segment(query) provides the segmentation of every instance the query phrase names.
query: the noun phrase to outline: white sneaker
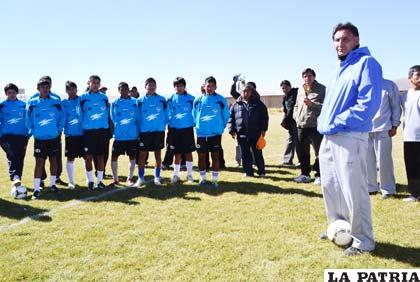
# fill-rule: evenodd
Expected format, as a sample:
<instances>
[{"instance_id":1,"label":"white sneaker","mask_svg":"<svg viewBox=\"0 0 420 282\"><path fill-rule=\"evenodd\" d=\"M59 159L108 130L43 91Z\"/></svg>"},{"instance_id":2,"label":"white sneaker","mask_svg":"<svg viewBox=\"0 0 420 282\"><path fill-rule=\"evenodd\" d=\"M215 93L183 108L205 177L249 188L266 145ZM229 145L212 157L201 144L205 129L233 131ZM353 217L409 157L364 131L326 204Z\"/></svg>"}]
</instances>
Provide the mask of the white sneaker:
<instances>
[{"instance_id":1,"label":"white sneaker","mask_svg":"<svg viewBox=\"0 0 420 282\"><path fill-rule=\"evenodd\" d=\"M314 184L317 185L321 185L321 181L320 177L315 177Z\"/></svg>"},{"instance_id":2,"label":"white sneaker","mask_svg":"<svg viewBox=\"0 0 420 282\"><path fill-rule=\"evenodd\" d=\"M179 182L180 181L180 177L176 175L173 175L171 179L171 183L173 183L174 184Z\"/></svg>"},{"instance_id":3,"label":"white sneaker","mask_svg":"<svg viewBox=\"0 0 420 282\"><path fill-rule=\"evenodd\" d=\"M408 197L403 199L404 202L416 202L417 200L415 197L411 196Z\"/></svg>"},{"instance_id":4,"label":"white sneaker","mask_svg":"<svg viewBox=\"0 0 420 282\"><path fill-rule=\"evenodd\" d=\"M135 186L136 183L134 182L132 178L127 178L126 184L128 187L132 187Z\"/></svg>"},{"instance_id":5,"label":"white sneaker","mask_svg":"<svg viewBox=\"0 0 420 282\"><path fill-rule=\"evenodd\" d=\"M75 188L75 184L71 183L70 184L69 182L68 187L70 190L74 190Z\"/></svg>"},{"instance_id":6,"label":"white sneaker","mask_svg":"<svg viewBox=\"0 0 420 282\"><path fill-rule=\"evenodd\" d=\"M134 185L134 187L140 188L141 186L145 185L145 181L140 178L138 178L138 179Z\"/></svg>"},{"instance_id":7,"label":"white sneaker","mask_svg":"<svg viewBox=\"0 0 420 282\"><path fill-rule=\"evenodd\" d=\"M187 183L189 184L193 184L194 182L194 180L192 175L188 175L187 178Z\"/></svg>"},{"instance_id":8,"label":"white sneaker","mask_svg":"<svg viewBox=\"0 0 420 282\"><path fill-rule=\"evenodd\" d=\"M155 178L154 180L154 184L158 186L162 185L162 182L160 176L159 178Z\"/></svg>"},{"instance_id":9,"label":"white sneaker","mask_svg":"<svg viewBox=\"0 0 420 282\"><path fill-rule=\"evenodd\" d=\"M295 182L300 183L309 183L311 182L311 178L312 177L308 176L302 174L300 175L294 179Z\"/></svg>"}]
</instances>

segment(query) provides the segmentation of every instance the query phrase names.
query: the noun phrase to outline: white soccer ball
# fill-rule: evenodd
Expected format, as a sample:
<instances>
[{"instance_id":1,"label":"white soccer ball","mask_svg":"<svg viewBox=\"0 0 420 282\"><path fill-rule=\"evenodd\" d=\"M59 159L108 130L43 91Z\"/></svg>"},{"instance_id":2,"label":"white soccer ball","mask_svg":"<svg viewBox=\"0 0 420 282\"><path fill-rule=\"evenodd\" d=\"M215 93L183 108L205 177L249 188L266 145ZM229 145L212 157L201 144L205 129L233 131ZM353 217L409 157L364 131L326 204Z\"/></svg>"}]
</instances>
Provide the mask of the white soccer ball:
<instances>
[{"instance_id":1,"label":"white soccer ball","mask_svg":"<svg viewBox=\"0 0 420 282\"><path fill-rule=\"evenodd\" d=\"M334 243L339 246L345 246L349 245L352 241L353 239L351 235L351 225L349 222L339 219L341 220L337 220L329 225L327 231L327 235L329 239L330 240Z\"/></svg>"},{"instance_id":2,"label":"white soccer ball","mask_svg":"<svg viewBox=\"0 0 420 282\"><path fill-rule=\"evenodd\" d=\"M21 186L16 187L14 186L11 191L11 196L17 199L22 199L27 197L27 189L26 187L21 185Z\"/></svg>"}]
</instances>

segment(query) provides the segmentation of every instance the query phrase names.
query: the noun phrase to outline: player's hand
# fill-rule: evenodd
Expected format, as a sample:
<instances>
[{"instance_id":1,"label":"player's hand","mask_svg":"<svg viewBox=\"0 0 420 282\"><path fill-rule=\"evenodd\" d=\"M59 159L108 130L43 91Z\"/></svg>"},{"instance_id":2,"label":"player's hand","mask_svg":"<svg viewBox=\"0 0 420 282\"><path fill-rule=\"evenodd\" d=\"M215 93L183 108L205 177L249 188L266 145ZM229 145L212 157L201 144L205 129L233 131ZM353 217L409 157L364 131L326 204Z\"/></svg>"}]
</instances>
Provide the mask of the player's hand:
<instances>
[{"instance_id":1,"label":"player's hand","mask_svg":"<svg viewBox=\"0 0 420 282\"><path fill-rule=\"evenodd\" d=\"M241 74L237 74L239 75L235 75L233 78L233 81L236 83L238 81Z\"/></svg>"},{"instance_id":2,"label":"player's hand","mask_svg":"<svg viewBox=\"0 0 420 282\"><path fill-rule=\"evenodd\" d=\"M313 103L309 98L305 98L304 101L305 105L306 105L310 108L311 107Z\"/></svg>"},{"instance_id":3,"label":"player's hand","mask_svg":"<svg viewBox=\"0 0 420 282\"><path fill-rule=\"evenodd\" d=\"M397 131L397 127L395 127L393 126L388 132L388 133L390 137L394 137L396 135Z\"/></svg>"}]
</instances>

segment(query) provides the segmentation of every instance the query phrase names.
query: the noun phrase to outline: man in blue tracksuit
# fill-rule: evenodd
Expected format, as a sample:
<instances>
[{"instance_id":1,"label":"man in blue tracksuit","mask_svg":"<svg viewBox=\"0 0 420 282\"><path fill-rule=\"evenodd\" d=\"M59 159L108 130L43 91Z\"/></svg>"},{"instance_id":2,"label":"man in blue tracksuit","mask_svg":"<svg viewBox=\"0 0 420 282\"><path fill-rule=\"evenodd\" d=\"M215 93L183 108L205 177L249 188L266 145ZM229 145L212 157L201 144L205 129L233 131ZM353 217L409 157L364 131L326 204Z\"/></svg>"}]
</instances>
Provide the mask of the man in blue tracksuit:
<instances>
[{"instance_id":1,"label":"man in blue tracksuit","mask_svg":"<svg viewBox=\"0 0 420 282\"><path fill-rule=\"evenodd\" d=\"M82 123L77 113L77 108L79 101L79 97L77 94L77 84L71 81L67 81L65 86L68 98L61 101L63 112L65 119L64 131L65 137L65 155L67 158L66 168L69 182L68 186L71 190L75 188L74 173L74 162L75 158L84 158L83 143L83 132Z\"/></svg>"},{"instance_id":2,"label":"man in blue tracksuit","mask_svg":"<svg viewBox=\"0 0 420 282\"><path fill-rule=\"evenodd\" d=\"M317 128L320 133L324 135L319 154L321 174L321 179L328 222L331 223L338 219L343 219L351 223L352 246L345 250L345 255L358 255L364 252L370 252L374 250L375 246L372 227L370 198L368 192L367 169L368 133L372 127L372 120L379 108L381 101L382 79L382 70L380 65L370 54L369 50L365 47L359 47L359 38L358 29L350 23L336 25L333 34L333 40L339 60L334 79L328 88L321 113L318 119ZM325 234L321 234L321 238L325 238Z\"/></svg>"},{"instance_id":3,"label":"man in blue tracksuit","mask_svg":"<svg viewBox=\"0 0 420 282\"><path fill-rule=\"evenodd\" d=\"M211 76L205 79L204 89L205 93L195 99L193 107L193 115L196 126L197 142L197 150L199 158L200 181L200 185L206 185L206 156L210 151L212 160L212 186L217 189L218 185L218 179L220 163L219 157L219 153L221 149L221 138L230 116L228 104L225 98L215 92L217 87L216 79Z\"/></svg>"},{"instance_id":4,"label":"man in blue tracksuit","mask_svg":"<svg viewBox=\"0 0 420 282\"><path fill-rule=\"evenodd\" d=\"M175 157L174 166L174 173L172 177L172 183L177 183L180 179L181 155L185 153L187 173L187 179L188 183L193 183L192 170L193 161L192 152L195 151L194 130L194 121L192 113L192 109L195 97L186 92L186 83L185 79L181 77L177 77L173 83L176 93L168 98L168 118L170 135L167 141L167 150L172 151Z\"/></svg>"},{"instance_id":5,"label":"man in blue tracksuit","mask_svg":"<svg viewBox=\"0 0 420 282\"><path fill-rule=\"evenodd\" d=\"M77 112L82 122L83 132L83 137L85 160L88 182L88 189L93 190L95 186L94 182L93 161L94 156L97 160L97 174L96 187L100 189L106 188L102 181L104 174L104 152L106 148L106 141L109 135L108 131L109 127L108 116L109 118L109 106L108 97L103 93L99 91L101 82L100 76L92 75L88 80L89 90L80 97L77 109Z\"/></svg>"},{"instance_id":6,"label":"man in blue tracksuit","mask_svg":"<svg viewBox=\"0 0 420 282\"><path fill-rule=\"evenodd\" d=\"M26 107L26 103L18 99L17 100L18 88L15 84L9 83L4 88L7 99L0 103L0 131L2 136L0 138L0 144L6 155L8 161L9 175L11 181L13 182L12 189L21 185L21 181L27 144L28 143L29 133L25 123Z\"/></svg>"},{"instance_id":7,"label":"man in blue tracksuit","mask_svg":"<svg viewBox=\"0 0 420 282\"><path fill-rule=\"evenodd\" d=\"M145 164L147 153L153 151L154 153L156 162L155 165L154 181L155 185L161 185L161 179L160 175L161 167L161 150L164 146L165 129L167 122L167 103L164 97L156 93L156 81L152 78L148 78L145 83L146 94L137 99L137 104L139 108L141 119L140 124L141 122L139 141L139 161L138 165L139 173L139 179L135 186L139 187L144 184Z\"/></svg>"},{"instance_id":8,"label":"man in blue tracksuit","mask_svg":"<svg viewBox=\"0 0 420 282\"><path fill-rule=\"evenodd\" d=\"M34 135L34 156L36 161L35 166L34 193L32 198L36 199L40 197L40 186L42 174L44 167L46 158L48 157L50 162L50 188L52 192L57 192L58 190L55 185L56 184L57 162L57 156L60 144L59 138L64 126L64 116L62 112L61 104L60 100L50 95L50 82L45 79L41 79L37 85L40 95L31 99L27 105L27 110L25 118L25 122L30 134Z\"/></svg>"},{"instance_id":9,"label":"man in blue tracksuit","mask_svg":"<svg viewBox=\"0 0 420 282\"><path fill-rule=\"evenodd\" d=\"M130 186L134 185L133 180L133 175L136 163L136 157L138 149L138 139L140 127L140 112L135 98L129 96L129 87L127 83L122 82L117 86L121 96L111 104L110 114L111 120L114 125L114 139L112 151L112 160L111 165L113 177L113 181L110 186L113 187L119 184L118 175L118 156L126 154L129 156L129 175L127 179L127 184Z\"/></svg>"}]
</instances>

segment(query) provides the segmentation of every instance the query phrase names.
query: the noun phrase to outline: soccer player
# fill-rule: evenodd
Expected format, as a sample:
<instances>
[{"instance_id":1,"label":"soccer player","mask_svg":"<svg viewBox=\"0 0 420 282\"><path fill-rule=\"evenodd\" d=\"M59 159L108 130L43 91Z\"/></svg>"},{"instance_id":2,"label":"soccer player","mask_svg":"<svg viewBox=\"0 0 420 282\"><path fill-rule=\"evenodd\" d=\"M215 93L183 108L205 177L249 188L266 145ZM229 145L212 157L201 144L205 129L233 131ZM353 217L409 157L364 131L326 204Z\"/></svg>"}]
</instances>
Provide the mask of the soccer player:
<instances>
[{"instance_id":1,"label":"soccer player","mask_svg":"<svg viewBox=\"0 0 420 282\"><path fill-rule=\"evenodd\" d=\"M139 164L138 162L139 178L135 186L139 187L145 184L144 176L145 174L145 165L146 157L148 152L154 152L156 162L155 165L154 181L155 185L161 185L161 179L160 175L161 169L161 150L164 146L165 129L167 122L167 105L166 100L163 96L156 94L156 81L152 78L148 78L145 83L146 94L137 99L137 104L140 110L141 122L139 141Z\"/></svg>"},{"instance_id":2,"label":"soccer player","mask_svg":"<svg viewBox=\"0 0 420 282\"><path fill-rule=\"evenodd\" d=\"M75 188L74 173L74 162L75 158L80 158L84 157L83 132L82 124L80 118L77 113L77 106L79 101L79 97L77 94L77 84L71 81L67 81L65 85L66 91L68 95L67 99L62 100L61 104L65 118L64 130L65 138L65 155L67 158L66 168L69 182L68 186L71 190Z\"/></svg>"},{"instance_id":3,"label":"soccer player","mask_svg":"<svg viewBox=\"0 0 420 282\"><path fill-rule=\"evenodd\" d=\"M0 103L0 131L1 133L0 144L6 155L8 162L9 177L12 182L12 189L20 186L21 184L22 175L27 144L28 143L29 133L25 123L26 107L26 103L17 98L18 88L15 84L9 83L4 88L6 99Z\"/></svg>"},{"instance_id":4,"label":"soccer player","mask_svg":"<svg viewBox=\"0 0 420 282\"><path fill-rule=\"evenodd\" d=\"M129 96L129 88L128 84L124 82L120 82L118 86L118 90L121 96L111 104L110 116L114 126L114 141L113 143L111 165L113 177L113 181L110 185L110 187L114 187L119 184L118 173L118 156L126 154L129 156L129 174L127 180L127 186L134 186L133 175L136 163L136 158L140 125L140 112L135 98Z\"/></svg>"},{"instance_id":5,"label":"soccer player","mask_svg":"<svg viewBox=\"0 0 420 282\"><path fill-rule=\"evenodd\" d=\"M57 163L57 155L59 151L60 142L59 139L64 126L64 116L62 112L61 101L50 94L50 82L46 79L40 79L37 85L38 90L40 95L31 99L27 105L27 110L25 118L25 123L30 132L34 137L34 155L35 159L34 188L32 199L38 199L40 196L40 187L41 179L46 159L49 158L50 166L50 190L53 192L58 192L56 185Z\"/></svg>"},{"instance_id":6,"label":"soccer player","mask_svg":"<svg viewBox=\"0 0 420 282\"><path fill-rule=\"evenodd\" d=\"M185 79L181 77L176 77L173 83L176 93L168 98L168 120L172 133L168 141L167 149L173 151L175 159L174 164L174 173L171 180L172 183L177 183L180 179L181 155L185 153L186 157L187 179L188 183L193 183L192 169L193 165L193 161L192 152L195 151L194 130L194 120L192 114L192 109L195 97L187 93L186 88L186 83Z\"/></svg>"},{"instance_id":7,"label":"soccer player","mask_svg":"<svg viewBox=\"0 0 420 282\"><path fill-rule=\"evenodd\" d=\"M109 133L108 131L109 127L108 119L109 107L108 97L103 93L99 91L101 83L100 77L96 75L92 75L88 80L89 90L80 97L77 109L77 112L82 122L83 132L83 138L85 158L86 170L88 181L88 189L92 191L95 187L101 189L106 188L102 181L104 174L104 154L106 143ZM94 182L93 159L95 156L97 159L97 163L96 167L97 173L96 186Z\"/></svg>"},{"instance_id":8,"label":"soccer player","mask_svg":"<svg viewBox=\"0 0 420 282\"><path fill-rule=\"evenodd\" d=\"M196 126L197 142L197 149L199 161L200 179L199 186L203 186L207 184L206 175L206 156L210 151L212 160L212 176L211 180L213 188L217 188L220 164L221 138L230 116L229 109L226 99L222 96L216 93L217 85L216 79L211 76L205 79L204 89L205 94L201 95L195 99L193 106L193 115Z\"/></svg>"}]
</instances>

